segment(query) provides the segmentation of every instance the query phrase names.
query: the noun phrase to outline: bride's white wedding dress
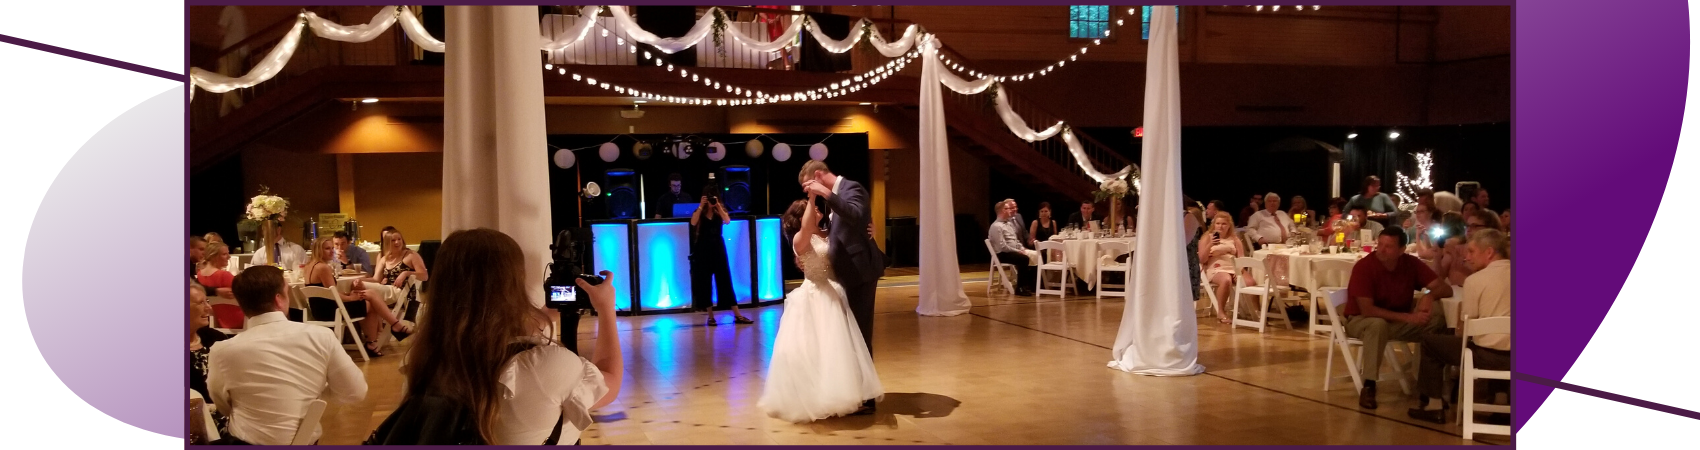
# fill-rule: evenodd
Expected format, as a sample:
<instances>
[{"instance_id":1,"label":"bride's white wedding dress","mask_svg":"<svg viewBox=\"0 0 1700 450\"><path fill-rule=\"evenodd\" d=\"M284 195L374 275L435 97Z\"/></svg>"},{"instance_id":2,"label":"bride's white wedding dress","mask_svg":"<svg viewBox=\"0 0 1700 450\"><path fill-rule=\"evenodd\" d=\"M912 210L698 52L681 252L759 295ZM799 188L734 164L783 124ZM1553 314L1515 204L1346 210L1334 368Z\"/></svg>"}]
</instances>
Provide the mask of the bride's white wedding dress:
<instances>
[{"instance_id":1,"label":"bride's white wedding dress","mask_svg":"<svg viewBox=\"0 0 1700 450\"><path fill-rule=\"evenodd\" d=\"M805 270L805 282L785 297L784 310L775 339L762 395L757 407L769 416L795 423L807 422L855 412L865 400L883 396L883 390L859 329L847 306L845 290L834 279L827 253L829 244L824 237L810 236L812 252L801 256Z\"/></svg>"}]
</instances>

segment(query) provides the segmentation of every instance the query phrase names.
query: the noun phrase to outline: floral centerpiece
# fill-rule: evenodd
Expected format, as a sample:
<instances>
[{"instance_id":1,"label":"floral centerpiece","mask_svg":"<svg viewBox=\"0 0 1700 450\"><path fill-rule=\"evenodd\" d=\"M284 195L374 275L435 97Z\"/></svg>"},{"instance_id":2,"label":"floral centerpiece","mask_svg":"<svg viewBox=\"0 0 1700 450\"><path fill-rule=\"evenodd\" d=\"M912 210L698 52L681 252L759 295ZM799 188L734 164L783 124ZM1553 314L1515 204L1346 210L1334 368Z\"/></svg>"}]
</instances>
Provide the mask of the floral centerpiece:
<instances>
[{"instance_id":1,"label":"floral centerpiece","mask_svg":"<svg viewBox=\"0 0 1700 450\"><path fill-rule=\"evenodd\" d=\"M1106 221L1109 225L1109 231L1113 233L1117 232L1121 222L1118 210L1121 200L1130 192L1130 187L1127 181L1120 178L1111 178L1103 181L1100 185L1100 190L1093 191L1095 202L1102 202L1107 199L1113 199L1110 203L1110 211Z\"/></svg>"},{"instance_id":2,"label":"floral centerpiece","mask_svg":"<svg viewBox=\"0 0 1700 450\"><path fill-rule=\"evenodd\" d=\"M261 225L262 239L260 245L264 247L270 246L279 230L279 224L285 217L288 211L289 201L279 196L269 195L269 189L261 185L261 192L250 200L246 210L246 219L258 221ZM266 253L269 260L263 263L274 265L278 264L279 255L272 251Z\"/></svg>"}]
</instances>

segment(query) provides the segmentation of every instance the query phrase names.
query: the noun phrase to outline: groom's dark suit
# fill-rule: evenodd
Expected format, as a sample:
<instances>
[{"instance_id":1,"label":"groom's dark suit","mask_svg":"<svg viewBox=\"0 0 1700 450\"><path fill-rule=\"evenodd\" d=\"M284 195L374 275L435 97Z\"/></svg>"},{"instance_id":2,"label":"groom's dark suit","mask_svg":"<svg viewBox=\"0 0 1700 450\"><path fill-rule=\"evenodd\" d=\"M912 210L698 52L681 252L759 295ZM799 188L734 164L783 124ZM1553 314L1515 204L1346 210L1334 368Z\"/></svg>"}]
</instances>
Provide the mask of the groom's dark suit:
<instances>
[{"instance_id":1,"label":"groom's dark suit","mask_svg":"<svg viewBox=\"0 0 1700 450\"><path fill-rule=\"evenodd\" d=\"M833 189L834 193L824 199L831 216L829 231L829 258L839 282L845 289L849 308L856 320L871 355L872 341L872 316L878 279L883 275L884 256L867 233L871 214L868 191L859 183L839 177Z\"/></svg>"}]
</instances>

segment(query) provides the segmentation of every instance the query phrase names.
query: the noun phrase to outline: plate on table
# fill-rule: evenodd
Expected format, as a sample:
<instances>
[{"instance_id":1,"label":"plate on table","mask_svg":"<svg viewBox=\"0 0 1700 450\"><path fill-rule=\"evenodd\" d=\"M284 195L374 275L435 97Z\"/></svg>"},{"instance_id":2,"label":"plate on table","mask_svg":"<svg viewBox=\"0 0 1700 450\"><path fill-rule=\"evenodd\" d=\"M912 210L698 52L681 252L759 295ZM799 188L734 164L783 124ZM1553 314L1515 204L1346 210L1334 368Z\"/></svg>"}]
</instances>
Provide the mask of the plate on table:
<instances>
[{"instance_id":1,"label":"plate on table","mask_svg":"<svg viewBox=\"0 0 1700 450\"><path fill-rule=\"evenodd\" d=\"M357 270L351 269L344 269L341 274L342 275L347 276L360 275L364 273Z\"/></svg>"}]
</instances>

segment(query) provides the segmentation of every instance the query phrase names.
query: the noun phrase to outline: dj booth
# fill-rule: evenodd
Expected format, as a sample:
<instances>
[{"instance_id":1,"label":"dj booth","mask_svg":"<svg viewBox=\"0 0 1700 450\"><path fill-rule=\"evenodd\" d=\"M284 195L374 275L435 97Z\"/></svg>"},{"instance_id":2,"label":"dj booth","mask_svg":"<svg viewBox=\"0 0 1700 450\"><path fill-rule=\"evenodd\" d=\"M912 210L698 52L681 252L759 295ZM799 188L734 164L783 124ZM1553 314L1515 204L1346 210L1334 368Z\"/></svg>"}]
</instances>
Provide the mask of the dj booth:
<instances>
[{"instance_id":1,"label":"dj booth","mask_svg":"<svg viewBox=\"0 0 1700 450\"><path fill-rule=\"evenodd\" d=\"M594 238L592 246L594 271L609 270L615 275L607 282L614 284L617 309L623 314L641 315L690 312L692 304L690 261L691 228L688 216L681 218L592 221L588 223ZM731 222L723 225L732 290L740 307L779 303L784 298L782 260L784 247L779 216L731 216Z\"/></svg>"}]
</instances>

